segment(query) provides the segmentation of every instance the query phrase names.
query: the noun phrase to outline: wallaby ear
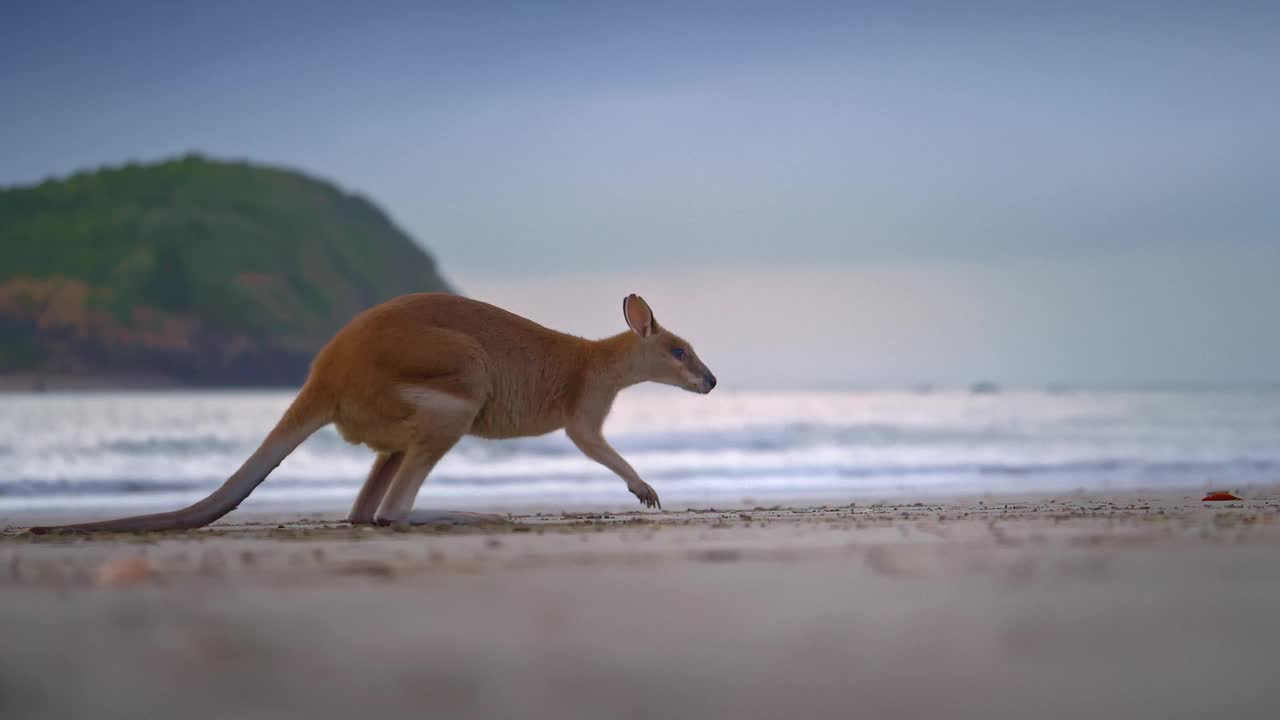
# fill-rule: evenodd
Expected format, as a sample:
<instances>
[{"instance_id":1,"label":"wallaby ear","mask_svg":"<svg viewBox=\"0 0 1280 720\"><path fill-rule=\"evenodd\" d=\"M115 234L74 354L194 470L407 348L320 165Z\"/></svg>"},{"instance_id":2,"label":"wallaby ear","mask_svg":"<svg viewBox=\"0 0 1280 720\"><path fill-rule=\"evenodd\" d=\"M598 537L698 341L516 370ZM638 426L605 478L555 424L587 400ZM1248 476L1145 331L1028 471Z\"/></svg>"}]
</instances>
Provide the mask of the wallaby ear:
<instances>
[{"instance_id":1,"label":"wallaby ear","mask_svg":"<svg viewBox=\"0 0 1280 720\"><path fill-rule=\"evenodd\" d=\"M626 322L632 330L642 337L648 337L658 332L658 327L652 311L646 302L639 296L633 293L624 299L623 309Z\"/></svg>"}]
</instances>

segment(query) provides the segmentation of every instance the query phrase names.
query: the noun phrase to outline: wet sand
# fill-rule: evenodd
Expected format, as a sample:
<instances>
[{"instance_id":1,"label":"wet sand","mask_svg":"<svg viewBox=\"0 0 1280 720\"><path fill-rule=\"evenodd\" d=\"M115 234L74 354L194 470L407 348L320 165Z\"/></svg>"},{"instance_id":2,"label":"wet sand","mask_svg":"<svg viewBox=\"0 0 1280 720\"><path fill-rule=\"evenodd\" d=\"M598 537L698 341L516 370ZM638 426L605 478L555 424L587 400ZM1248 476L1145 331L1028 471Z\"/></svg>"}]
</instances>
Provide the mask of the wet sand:
<instances>
[{"instance_id":1,"label":"wet sand","mask_svg":"<svg viewBox=\"0 0 1280 720\"><path fill-rule=\"evenodd\" d=\"M352 716L592 718L673 717L1273 717L1275 649L1280 638L1280 487L1249 491L1245 502L1202 503L1198 492L976 498L908 505L706 508L683 511L520 515L499 526L398 529L348 528L335 515L236 513L201 531L130 536L28 536L11 529L0 535L0 717L205 717Z\"/></svg>"}]
</instances>

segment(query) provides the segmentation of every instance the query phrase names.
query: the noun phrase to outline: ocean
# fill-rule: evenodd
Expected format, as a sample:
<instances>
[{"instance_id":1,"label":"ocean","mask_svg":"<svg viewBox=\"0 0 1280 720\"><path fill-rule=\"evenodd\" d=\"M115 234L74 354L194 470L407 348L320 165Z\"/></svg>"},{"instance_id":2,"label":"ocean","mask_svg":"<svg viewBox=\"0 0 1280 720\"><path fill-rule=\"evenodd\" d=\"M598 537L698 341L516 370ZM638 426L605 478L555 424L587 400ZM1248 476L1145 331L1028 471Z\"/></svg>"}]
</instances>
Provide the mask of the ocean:
<instances>
[{"instance_id":1,"label":"ocean","mask_svg":"<svg viewBox=\"0 0 1280 720\"><path fill-rule=\"evenodd\" d=\"M621 394L605 430L614 445L658 492L667 508L812 499L825 502L926 501L931 497L1028 491L1045 493L1146 488L1236 488L1280 482L1280 391L1188 392L736 392L721 389L702 397L672 389L641 387ZM6 514L122 507L144 509L171 507L199 498L220 484L255 448L292 398L288 392L136 392L0 395L0 511ZM438 466L419 495L418 506L495 508L566 507L639 508L618 478L580 455L561 432L549 436L498 441L465 438ZM347 444L327 427L291 455L242 507L346 507L373 460L371 450Z\"/></svg>"}]
</instances>

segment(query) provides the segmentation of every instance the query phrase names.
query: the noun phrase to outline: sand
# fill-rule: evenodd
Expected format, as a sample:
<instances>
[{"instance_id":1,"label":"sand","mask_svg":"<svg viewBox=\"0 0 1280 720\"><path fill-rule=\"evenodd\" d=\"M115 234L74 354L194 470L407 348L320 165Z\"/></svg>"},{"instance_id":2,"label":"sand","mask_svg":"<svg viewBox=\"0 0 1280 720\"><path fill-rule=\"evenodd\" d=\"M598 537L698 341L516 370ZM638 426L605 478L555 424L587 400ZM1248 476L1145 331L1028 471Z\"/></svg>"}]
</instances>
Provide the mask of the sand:
<instances>
[{"instance_id":1,"label":"sand","mask_svg":"<svg viewBox=\"0 0 1280 720\"><path fill-rule=\"evenodd\" d=\"M238 512L205 530L141 536L25 536L11 530L0 536L0 718L219 718L376 716L569 718L990 717L1275 717L1274 659L1280 636L1280 489L1269 487L1238 503L1201 503L1196 492L973 498L930 504L716 509L576 515L518 514L508 524L474 528L355 529L328 517Z\"/></svg>"}]
</instances>

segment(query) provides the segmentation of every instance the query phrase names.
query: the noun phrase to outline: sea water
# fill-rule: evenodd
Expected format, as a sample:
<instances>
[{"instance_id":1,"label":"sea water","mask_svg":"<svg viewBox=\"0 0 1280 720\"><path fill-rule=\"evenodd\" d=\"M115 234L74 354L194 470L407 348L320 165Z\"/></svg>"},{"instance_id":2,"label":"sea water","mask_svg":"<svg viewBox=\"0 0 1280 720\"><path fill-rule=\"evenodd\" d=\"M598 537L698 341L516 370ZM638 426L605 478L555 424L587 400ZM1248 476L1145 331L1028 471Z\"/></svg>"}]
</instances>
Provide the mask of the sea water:
<instances>
[{"instance_id":1,"label":"sea water","mask_svg":"<svg viewBox=\"0 0 1280 720\"><path fill-rule=\"evenodd\" d=\"M704 397L666 388L635 388L621 394L605 428L607 437L671 507L813 499L856 502L883 499L920 502L932 497L994 493L1155 488L1235 488L1280 482L1280 391L1184 392L737 392L720 389ZM286 392L139 392L0 395L0 511L15 512L118 507L170 507L204 496L240 466L274 424L293 396ZM435 468L418 498L420 507L625 506L633 502L622 481L580 454L560 431L547 436L498 441L466 438ZM374 457L368 449L348 444L326 427L285 460L243 507L344 505L352 500Z\"/></svg>"}]
</instances>

